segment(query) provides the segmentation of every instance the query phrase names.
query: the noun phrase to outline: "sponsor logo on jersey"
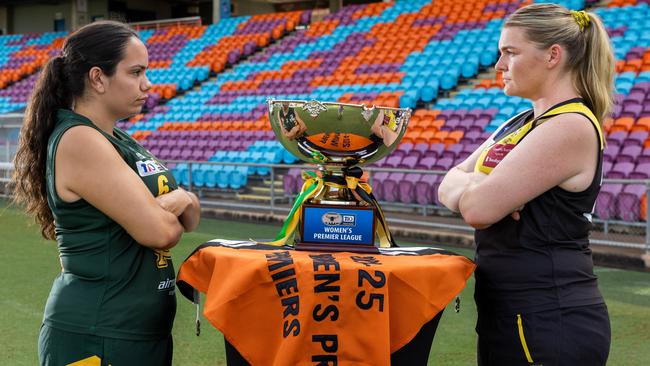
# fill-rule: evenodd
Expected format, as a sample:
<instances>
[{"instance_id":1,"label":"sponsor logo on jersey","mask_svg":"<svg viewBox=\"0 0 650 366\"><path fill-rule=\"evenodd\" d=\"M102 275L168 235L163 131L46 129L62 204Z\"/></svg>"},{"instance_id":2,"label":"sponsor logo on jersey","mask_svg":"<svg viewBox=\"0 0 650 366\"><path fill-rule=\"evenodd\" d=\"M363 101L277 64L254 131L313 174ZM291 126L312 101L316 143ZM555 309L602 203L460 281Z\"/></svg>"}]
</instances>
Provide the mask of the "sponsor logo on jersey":
<instances>
[{"instance_id":1,"label":"sponsor logo on jersey","mask_svg":"<svg viewBox=\"0 0 650 366\"><path fill-rule=\"evenodd\" d=\"M483 163L484 166L492 168L496 167L507 155L516 145L512 144L500 144L500 143L492 146L485 157Z\"/></svg>"},{"instance_id":2,"label":"sponsor logo on jersey","mask_svg":"<svg viewBox=\"0 0 650 366\"><path fill-rule=\"evenodd\" d=\"M169 279L168 277L166 280L160 281L157 288L159 291L171 289L175 287L175 278Z\"/></svg>"},{"instance_id":3,"label":"sponsor logo on jersey","mask_svg":"<svg viewBox=\"0 0 650 366\"><path fill-rule=\"evenodd\" d=\"M167 171L166 167L160 163L154 160L142 160L137 162L136 163L138 174L142 177L149 176Z\"/></svg>"}]
</instances>

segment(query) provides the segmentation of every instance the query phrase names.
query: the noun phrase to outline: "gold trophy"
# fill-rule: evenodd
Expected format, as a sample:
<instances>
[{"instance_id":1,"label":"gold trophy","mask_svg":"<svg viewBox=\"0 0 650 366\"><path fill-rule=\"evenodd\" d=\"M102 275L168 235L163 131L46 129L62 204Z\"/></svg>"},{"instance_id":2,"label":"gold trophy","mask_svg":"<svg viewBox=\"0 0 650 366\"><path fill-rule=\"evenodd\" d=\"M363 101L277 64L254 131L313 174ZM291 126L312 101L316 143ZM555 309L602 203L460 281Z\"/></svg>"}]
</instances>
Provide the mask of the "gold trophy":
<instances>
[{"instance_id":1,"label":"gold trophy","mask_svg":"<svg viewBox=\"0 0 650 366\"><path fill-rule=\"evenodd\" d=\"M360 180L363 173L360 166L374 162L386 156L396 147L404 134L411 114L411 109L404 109L328 102L270 99L268 103L271 126L277 137L285 148L303 161L317 165L317 172L303 172L304 183L301 192L297 197L280 233L270 245L293 245L299 250L371 252L378 252L377 247L395 246L383 214L368 184Z\"/></svg>"}]
</instances>

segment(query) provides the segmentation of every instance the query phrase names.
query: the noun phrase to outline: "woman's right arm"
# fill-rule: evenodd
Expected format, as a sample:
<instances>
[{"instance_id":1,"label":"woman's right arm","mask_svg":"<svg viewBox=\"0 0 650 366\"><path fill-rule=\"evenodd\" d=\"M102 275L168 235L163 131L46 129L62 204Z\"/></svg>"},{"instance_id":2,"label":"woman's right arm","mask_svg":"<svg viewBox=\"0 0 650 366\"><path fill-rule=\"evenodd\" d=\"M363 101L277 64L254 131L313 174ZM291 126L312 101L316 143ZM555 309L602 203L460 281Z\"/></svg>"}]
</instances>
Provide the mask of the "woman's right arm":
<instances>
[{"instance_id":1,"label":"woman's right arm","mask_svg":"<svg viewBox=\"0 0 650 366\"><path fill-rule=\"evenodd\" d=\"M183 229L176 216L162 208L140 178L124 161L110 142L96 130L87 126L75 126L66 131L60 140L57 150L55 164L55 180L57 193L65 200L74 201L70 198L82 198L118 223L141 245L157 249L167 249L173 247L180 239Z\"/></svg>"}]
</instances>

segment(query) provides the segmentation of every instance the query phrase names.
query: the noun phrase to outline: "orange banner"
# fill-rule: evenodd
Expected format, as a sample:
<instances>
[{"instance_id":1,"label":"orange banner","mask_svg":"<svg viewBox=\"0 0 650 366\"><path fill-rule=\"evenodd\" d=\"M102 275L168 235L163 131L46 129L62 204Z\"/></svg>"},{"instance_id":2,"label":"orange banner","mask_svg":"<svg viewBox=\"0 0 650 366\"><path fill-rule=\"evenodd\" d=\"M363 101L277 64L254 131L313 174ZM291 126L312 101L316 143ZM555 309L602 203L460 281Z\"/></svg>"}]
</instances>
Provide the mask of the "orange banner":
<instances>
[{"instance_id":1,"label":"orange banner","mask_svg":"<svg viewBox=\"0 0 650 366\"><path fill-rule=\"evenodd\" d=\"M378 254L308 252L246 242L214 240L199 247L181 266L178 277L178 289L189 299L193 299L193 288L205 294L204 315L242 355L252 365L390 365L390 354L405 345L463 289L475 266L471 260L443 250L428 248L385 248Z\"/></svg>"}]
</instances>

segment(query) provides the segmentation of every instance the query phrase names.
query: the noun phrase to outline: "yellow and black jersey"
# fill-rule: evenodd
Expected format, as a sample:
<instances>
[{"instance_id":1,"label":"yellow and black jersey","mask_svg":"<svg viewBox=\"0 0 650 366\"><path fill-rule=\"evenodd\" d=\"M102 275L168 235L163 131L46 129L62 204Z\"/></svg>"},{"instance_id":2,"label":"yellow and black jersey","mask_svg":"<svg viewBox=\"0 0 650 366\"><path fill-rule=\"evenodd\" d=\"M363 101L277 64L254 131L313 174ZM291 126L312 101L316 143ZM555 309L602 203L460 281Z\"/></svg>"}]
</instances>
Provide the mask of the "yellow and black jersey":
<instances>
[{"instance_id":1,"label":"yellow and black jersey","mask_svg":"<svg viewBox=\"0 0 650 366\"><path fill-rule=\"evenodd\" d=\"M504 124L493 137L493 143L482 152L474 169L488 174L536 127L542 123L554 123L549 118L566 113L579 113L590 120L598 137L599 148L597 168L592 181L588 188L581 192L568 192L557 185L524 205L519 222L508 216L484 230L476 230L476 300L481 311L509 312L521 312L602 303L603 299L598 291L588 239L592 213L602 180L602 158L604 140L599 122L581 99L572 99L554 106L535 119L531 110L524 112Z\"/></svg>"},{"instance_id":2,"label":"yellow and black jersey","mask_svg":"<svg viewBox=\"0 0 650 366\"><path fill-rule=\"evenodd\" d=\"M557 105L548 110L537 118L533 118L533 110L528 110L523 112L512 118L501 126L492 138L493 143L481 153L475 166L475 171L479 171L488 175L522 139L537 126L551 118L564 113L577 113L582 115L589 119L597 131L600 143L600 150L604 149L604 139L600 125L597 119L589 108L582 103L580 99L573 99Z\"/></svg>"}]
</instances>

